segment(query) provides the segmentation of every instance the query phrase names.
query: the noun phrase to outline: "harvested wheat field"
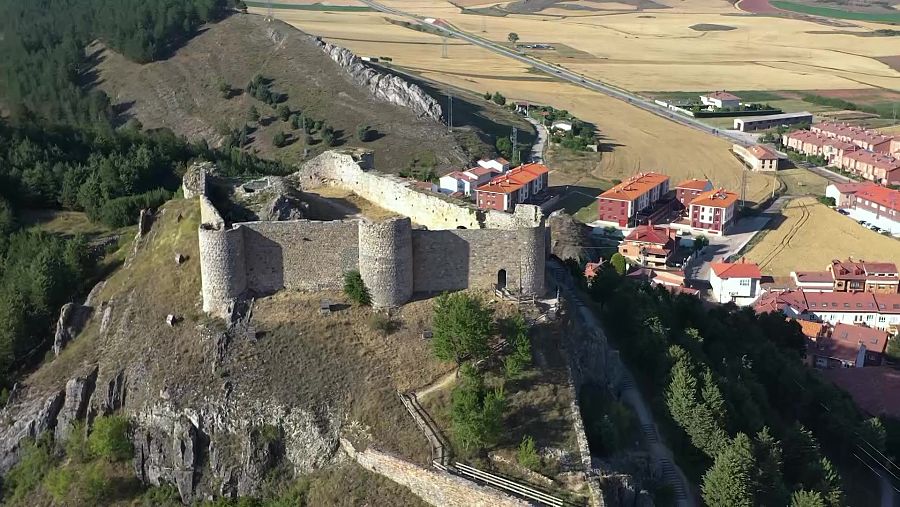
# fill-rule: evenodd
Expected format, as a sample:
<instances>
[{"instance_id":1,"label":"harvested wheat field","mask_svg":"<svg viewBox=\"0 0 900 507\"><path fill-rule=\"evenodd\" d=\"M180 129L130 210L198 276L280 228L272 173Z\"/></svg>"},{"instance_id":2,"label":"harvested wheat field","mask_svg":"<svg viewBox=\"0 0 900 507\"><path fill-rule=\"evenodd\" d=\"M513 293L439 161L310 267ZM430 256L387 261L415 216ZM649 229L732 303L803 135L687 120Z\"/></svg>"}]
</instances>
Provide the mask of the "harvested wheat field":
<instances>
[{"instance_id":1,"label":"harvested wheat field","mask_svg":"<svg viewBox=\"0 0 900 507\"><path fill-rule=\"evenodd\" d=\"M776 229L765 232L763 237L746 255L747 260L759 263L762 273L775 276L787 276L792 270L821 270L833 259L851 257L864 259L894 261L900 260L900 241L876 233L861 226L851 219L841 215L811 198L807 197L791 201L782 211L785 219Z\"/></svg>"},{"instance_id":2,"label":"harvested wheat field","mask_svg":"<svg viewBox=\"0 0 900 507\"><path fill-rule=\"evenodd\" d=\"M563 44L595 56L594 60L558 58L552 51L544 52L547 60L562 64L568 68L628 89L669 91L707 89L767 90L877 88L900 89L900 72L876 58L900 54L900 39L893 37L866 37L858 35L889 26L855 21L852 26L831 26L806 20L747 15L727 2L660 0L637 12L624 9L611 15L607 9L615 4L580 2L581 10L561 9L559 4L534 14L514 14L503 17L464 14L443 0L383 0L385 4L416 14L439 17L462 29L504 43L509 32L517 32L521 43L537 42ZM716 25L734 28L726 31L696 31L694 25Z\"/></svg>"},{"instance_id":3,"label":"harvested wheat field","mask_svg":"<svg viewBox=\"0 0 900 507\"><path fill-rule=\"evenodd\" d=\"M739 188L743 167L729 152L729 143L687 127L681 126L602 94L557 81L522 64L461 41L449 41L448 58L441 58L441 38L389 23L384 15L364 13L293 11L275 11L279 18L309 33L319 35L362 55L387 56L393 59L392 65L436 82L476 92L499 91L512 100L526 100L568 110L578 117L597 125L603 142L611 151L604 153L601 163L590 175L600 179L621 179L639 171L659 171L668 174L675 180L696 177L708 177L717 185L735 189ZM747 198L754 201L763 199L769 187L767 177L748 172Z\"/></svg>"}]
</instances>

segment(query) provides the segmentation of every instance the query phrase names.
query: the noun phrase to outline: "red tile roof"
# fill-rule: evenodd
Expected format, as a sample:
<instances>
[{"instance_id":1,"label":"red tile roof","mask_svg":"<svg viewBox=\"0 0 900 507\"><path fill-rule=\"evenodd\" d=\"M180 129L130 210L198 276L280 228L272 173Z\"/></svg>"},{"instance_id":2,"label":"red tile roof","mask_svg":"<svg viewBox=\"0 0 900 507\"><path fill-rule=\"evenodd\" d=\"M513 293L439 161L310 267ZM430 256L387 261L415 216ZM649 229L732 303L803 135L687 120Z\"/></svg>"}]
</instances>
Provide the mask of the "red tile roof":
<instances>
[{"instance_id":1,"label":"red tile roof","mask_svg":"<svg viewBox=\"0 0 900 507\"><path fill-rule=\"evenodd\" d=\"M712 207L725 208L731 207L739 198L738 194L722 189L715 189L699 195L689 203L691 205L695 205Z\"/></svg>"},{"instance_id":2,"label":"red tile roof","mask_svg":"<svg viewBox=\"0 0 900 507\"><path fill-rule=\"evenodd\" d=\"M627 241L656 244L661 245L665 245L672 241L674 235L674 231L667 227L661 227L649 225L639 225L632 230L623 240Z\"/></svg>"},{"instance_id":3,"label":"red tile roof","mask_svg":"<svg viewBox=\"0 0 900 507\"><path fill-rule=\"evenodd\" d=\"M803 292L802 294L805 298L807 308L811 311L818 312L822 311L851 313L876 313L877 309L873 295L871 293L829 292Z\"/></svg>"},{"instance_id":4,"label":"red tile roof","mask_svg":"<svg viewBox=\"0 0 900 507\"><path fill-rule=\"evenodd\" d=\"M754 157L760 160L776 160L779 158L778 154L769 148L763 145L754 145L747 149Z\"/></svg>"},{"instance_id":5,"label":"red tile roof","mask_svg":"<svg viewBox=\"0 0 900 507\"><path fill-rule=\"evenodd\" d=\"M740 100L740 97L734 95L728 92L724 91L715 91L705 95L706 97L711 98L722 100Z\"/></svg>"},{"instance_id":6,"label":"red tile roof","mask_svg":"<svg viewBox=\"0 0 900 507\"><path fill-rule=\"evenodd\" d=\"M827 328L825 324L803 320L795 319L789 319L799 324L802 333L807 337L813 340L816 340L824 334Z\"/></svg>"},{"instance_id":7,"label":"red tile roof","mask_svg":"<svg viewBox=\"0 0 900 507\"><path fill-rule=\"evenodd\" d=\"M872 416L887 416L900 420L900 370L896 370L889 367L867 367L865 368L839 368L827 369L822 372L825 377L850 394L857 406Z\"/></svg>"},{"instance_id":8,"label":"red tile roof","mask_svg":"<svg viewBox=\"0 0 900 507\"><path fill-rule=\"evenodd\" d=\"M868 262L863 260L855 261L849 259L845 261L837 260L832 260L829 270L833 275L835 279L850 280L873 280L896 281L900 278L896 264L887 262Z\"/></svg>"},{"instance_id":9,"label":"red tile roof","mask_svg":"<svg viewBox=\"0 0 900 507\"><path fill-rule=\"evenodd\" d=\"M831 122L823 122L818 124L814 124L811 128L820 130L827 135L848 138L855 142L859 142L871 145L878 145L890 142L894 137L886 135L879 132L861 127L847 124Z\"/></svg>"},{"instance_id":10,"label":"red tile roof","mask_svg":"<svg viewBox=\"0 0 900 507\"><path fill-rule=\"evenodd\" d=\"M900 294L873 294L880 313L889 314L900 314Z\"/></svg>"},{"instance_id":11,"label":"red tile roof","mask_svg":"<svg viewBox=\"0 0 900 507\"><path fill-rule=\"evenodd\" d=\"M721 262L714 262L710 264L712 271L721 279L736 278L761 278L761 273L757 264L744 262L731 263Z\"/></svg>"},{"instance_id":12,"label":"red tile roof","mask_svg":"<svg viewBox=\"0 0 900 507\"><path fill-rule=\"evenodd\" d=\"M833 283L833 275L828 271L822 271L810 272L798 271L793 273L798 283Z\"/></svg>"},{"instance_id":13,"label":"red tile roof","mask_svg":"<svg viewBox=\"0 0 900 507\"><path fill-rule=\"evenodd\" d=\"M669 180L668 176L658 173L648 172L650 173L640 173L618 184L601 194L599 198L611 199L616 200L632 201L659 185Z\"/></svg>"},{"instance_id":14,"label":"red tile roof","mask_svg":"<svg viewBox=\"0 0 900 507\"><path fill-rule=\"evenodd\" d=\"M851 362L856 360L860 346L864 346L868 352L884 353L889 335L886 331L865 327L838 323L834 327L830 337L818 341L817 345L825 349L818 354L827 353L831 357Z\"/></svg>"},{"instance_id":15,"label":"red tile roof","mask_svg":"<svg viewBox=\"0 0 900 507\"><path fill-rule=\"evenodd\" d=\"M841 194L854 194L858 191L870 185L875 185L874 183L868 182L855 182L851 183L831 183Z\"/></svg>"},{"instance_id":16,"label":"red tile roof","mask_svg":"<svg viewBox=\"0 0 900 507\"><path fill-rule=\"evenodd\" d=\"M692 190L703 191L708 188L712 188L712 183L707 179L688 179L680 183L674 188L679 189L687 189Z\"/></svg>"},{"instance_id":17,"label":"red tile roof","mask_svg":"<svg viewBox=\"0 0 900 507\"><path fill-rule=\"evenodd\" d=\"M862 198L876 203L890 209L900 211L900 191L890 189L873 183L869 183L864 185L859 189L855 193L857 199Z\"/></svg>"},{"instance_id":18,"label":"red tile roof","mask_svg":"<svg viewBox=\"0 0 900 507\"><path fill-rule=\"evenodd\" d=\"M900 160L892 156L865 150L855 150L844 155L844 158L848 158L889 172L900 169Z\"/></svg>"},{"instance_id":19,"label":"red tile roof","mask_svg":"<svg viewBox=\"0 0 900 507\"><path fill-rule=\"evenodd\" d=\"M445 176L458 180L470 181L471 182L476 180L477 178L466 174L460 171L453 171Z\"/></svg>"},{"instance_id":20,"label":"red tile roof","mask_svg":"<svg viewBox=\"0 0 900 507\"><path fill-rule=\"evenodd\" d=\"M484 175L496 173L497 172L495 169L478 166L474 168L468 169L467 172L479 177Z\"/></svg>"},{"instance_id":21,"label":"red tile roof","mask_svg":"<svg viewBox=\"0 0 900 507\"><path fill-rule=\"evenodd\" d=\"M509 171L492 179L487 183L475 189L480 192L507 193L513 192L519 189L545 174L549 172L548 168L541 164L532 163L523 165Z\"/></svg>"}]
</instances>

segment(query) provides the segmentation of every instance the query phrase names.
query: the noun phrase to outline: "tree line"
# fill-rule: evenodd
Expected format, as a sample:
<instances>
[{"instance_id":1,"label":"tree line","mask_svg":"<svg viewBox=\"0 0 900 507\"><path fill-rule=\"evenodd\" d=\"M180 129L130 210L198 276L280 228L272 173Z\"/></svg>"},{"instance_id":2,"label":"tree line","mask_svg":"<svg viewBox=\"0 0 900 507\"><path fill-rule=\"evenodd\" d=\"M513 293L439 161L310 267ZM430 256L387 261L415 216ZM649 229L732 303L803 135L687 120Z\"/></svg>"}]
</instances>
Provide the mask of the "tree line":
<instances>
[{"instance_id":1,"label":"tree line","mask_svg":"<svg viewBox=\"0 0 900 507\"><path fill-rule=\"evenodd\" d=\"M864 419L848 396L801 363L805 353L805 339L798 326L779 313L761 314L729 305L706 309L697 297L673 294L662 288L631 282L609 265L589 282L584 280L580 270L572 262L572 272L581 278L584 289L598 302L609 335L635 373L639 384L650 400L665 435L685 473L701 484L704 499L708 505L735 506L753 505L844 506L845 497L836 463L855 466L852 456L862 444L884 452L886 435L880 419Z\"/></svg>"}]
</instances>

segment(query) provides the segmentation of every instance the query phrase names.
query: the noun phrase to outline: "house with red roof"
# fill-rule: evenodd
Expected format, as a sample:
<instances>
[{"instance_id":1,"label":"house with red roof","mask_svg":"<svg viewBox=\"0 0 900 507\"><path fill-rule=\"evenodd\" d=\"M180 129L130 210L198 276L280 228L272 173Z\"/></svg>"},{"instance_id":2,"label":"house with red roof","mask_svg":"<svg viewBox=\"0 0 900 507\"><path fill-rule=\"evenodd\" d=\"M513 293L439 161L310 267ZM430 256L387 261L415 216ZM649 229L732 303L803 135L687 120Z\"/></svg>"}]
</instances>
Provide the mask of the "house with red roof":
<instances>
[{"instance_id":1,"label":"house with red roof","mask_svg":"<svg viewBox=\"0 0 900 507\"><path fill-rule=\"evenodd\" d=\"M863 326L837 323L827 335L816 340L808 349L808 354L812 356L815 366L821 368L861 368L865 366L881 366L889 335L886 331Z\"/></svg>"},{"instance_id":2,"label":"house with red roof","mask_svg":"<svg viewBox=\"0 0 900 507\"><path fill-rule=\"evenodd\" d=\"M542 164L532 163L517 167L504 174L498 175L476 189L476 203L480 209L493 209L503 211L512 212L516 205L533 199L537 195L545 191L549 182L549 169Z\"/></svg>"},{"instance_id":3,"label":"house with red roof","mask_svg":"<svg viewBox=\"0 0 900 507\"><path fill-rule=\"evenodd\" d=\"M745 147L739 144L733 144L732 151L739 158L753 171L777 171L781 157L773 150L764 145L758 144L749 147Z\"/></svg>"},{"instance_id":4,"label":"house with red roof","mask_svg":"<svg viewBox=\"0 0 900 507\"><path fill-rule=\"evenodd\" d=\"M687 209L692 201L701 194L713 190L714 186L710 180L706 179L689 179L681 182L674 187L675 197L680 209Z\"/></svg>"},{"instance_id":5,"label":"house with red roof","mask_svg":"<svg viewBox=\"0 0 900 507\"><path fill-rule=\"evenodd\" d=\"M789 290L777 292L768 292L762 295L753 306L758 313L778 311L789 317L834 325L841 323L853 325L863 325L892 332L900 331L900 294L877 294L862 292L807 292L800 290Z\"/></svg>"},{"instance_id":6,"label":"house with red roof","mask_svg":"<svg viewBox=\"0 0 900 507\"><path fill-rule=\"evenodd\" d=\"M863 150L885 154L890 154L891 143L894 137L883 134L880 132L862 127L845 123L833 122L822 122L810 125L810 132L854 144Z\"/></svg>"},{"instance_id":7,"label":"house with red roof","mask_svg":"<svg viewBox=\"0 0 900 507\"><path fill-rule=\"evenodd\" d=\"M895 263L887 262L876 262L848 259L846 261L834 260L826 268L833 278L833 292L863 292L889 294L895 294L900 292L900 273Z\"/></svg>"},{"instance_id":8,"label":"house with red roof","mask_svg":"<svg viewBox=\"0 0 900 507\"><path fill-rule=\"evenodd\" d=\"M724 189L714 189L699 195L691 201L688 210L688 218L690 226L693 230L716 235L724 235L725 231L734 221L736 217L736 207L739 196L735 193Z\"/></svg>"},{"instance_id":9,"label":"house with red roof","mask_svg":"<svg viewBox=\"0 0 900 507\"><path fill-rule=\"evenodd\" d=\"M713 299L722 304L732 302L741 306L751 304L760 296L762 274L757 264L747 262L742 259L740 262L731 263L725 262L710 262L710 273L709 278Z\"/></svg>"},{"instance_id":10,"label":"house with red roof","mask_svg":"<svg viewBox=\"0 0 900 507\"><path fill-rule=\"evenodd\" d=\"M895 235L900 234L900 190L894 190L869 182L864 183L830 184L826 189L826 196L834 198L836 203L839 208L855 210L854 218L878 224L882 228Z\"/></svg>"},{"instance_id":11,"label":"house with red roof","mask_svg":"<svg viewBox=\"0 0 900 507\"><path fill-rule=\"evenodd\" d=\"M663 210L667 213L668 209L661 207L654 206L665 197L669 190L669 176L657 173L650 172L638 174L614 186L601 194L598 198L598 220L614 223L621 227L628 227L637 223L638 214L643 213L650 221L655 219L653 211Z\"/></svg>"},{"instance_id":12,"label":"house with red roof","mask_svg":"<svg viewBox=\"0 0 900 507\"><path fill-rule=\"evenodd\" d=\"M841 159L841 168L871 181L884 185L895 185L900 184L900 159L894 157L890 155L866 150L856 150L844 154Z\"/></svg>"},{"instance_id":13,"label":"house with red roof","mask_svg":"<svg viewBox=\"0 0 900 507\"><path fill-rule=\"evenodd\" d=\"M622 255L632 264L653 267L664 267L668 264L678 247L679 239L675 230L670 227L662 227L649 224L636 226L618 246L618 252Z\"/></svg>"},{"instance_id":14,"label":"house with red roof","mask_svg":"<svg viewBox=\"0 0 900 507\"><path fill-rule=\"evenodd\" d=\"M739 107L741 102L741 98L724 90L722 91L715 91L700 96L702 104L716 109L731 108Z\"/></svg>"}]
</instances>

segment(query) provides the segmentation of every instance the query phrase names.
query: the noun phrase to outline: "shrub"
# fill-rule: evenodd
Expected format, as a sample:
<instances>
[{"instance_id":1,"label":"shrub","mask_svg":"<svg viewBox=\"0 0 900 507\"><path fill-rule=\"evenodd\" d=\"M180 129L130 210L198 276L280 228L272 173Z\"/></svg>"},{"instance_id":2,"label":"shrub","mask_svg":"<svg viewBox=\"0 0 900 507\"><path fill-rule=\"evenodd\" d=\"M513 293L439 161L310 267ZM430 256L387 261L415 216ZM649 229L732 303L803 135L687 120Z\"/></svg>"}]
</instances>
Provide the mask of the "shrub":
<instances>
[{"instance_id":1,"label":"shrub","mask_svg":"<svg viewBox=\"0 0 900 507\"><path fill-rule=\"evenodd\" d=\"M97 419L94 424L93 430L88 438L88 446L92 454L97 457L102 458L110 462L123 461L131 458L133 454L133 446L128 437L129 429L129 421L123 416L105 416Z\"/></svg>"},{"instance_id":2,"label":"shrub","mask_svg":"<svg viewBox=\"0 0 900 507\"><path fill-rule=\"evenodd\" d=\"M627 267L626 260L621 254L617 253L612 255L610 262L615 270L619 275L624 275Z\"/></svg>"},{"instance_id":3,"label":"shrub","mask_svg":"<svg viewBox=\"0 0 900 507\"><path fill-rule=\"evenodd\" d=\"M51 448L49 435L45 434L36 441L29 441L24 444L19 462L7 473L3 486L4 499L10 504L14 504L23 499L40 484L42 480L54 464L50 449Z\"/></svg>"},{"instance_id":4,"label":"shrub","mask_svg":"<svg viewBox=\"0 0 900 507\"><path fill-rule=\"evenodd\" d=\"M364 142L368 142L371 138L371 133L370 129L368 125L360 125L357 129L357 137L359 141Z\"/></svg>"},{"instance_id":5,"label":"shrub","mask_svg":"<svg viewBox=\"0 0 900 507\"><path fill-rule=\"evenodd\" d=\"M291 113L291 108L287 105L280 105L277 110L277 114L281 121L286 122L290 119Z\"/></svg>"},{"instance_id":6,"label":"shrub","mask_svg":"<svg viewBox=\"0 0 900 507\"><path fill-rule=\"evenodd\" d=\"M834 198L832 197L823 196L819 196L818 201L823 204L830 207L834 207L836 206L836 202Z\"/></svg>"},{"instance_id":7,"label":"shrub","mask_svg":"<svg viewBox=\"0 0 900 507\"><path fill-rule=\"evenodd\" d=\"M161 188L136 195L116 198L103 203L99 210L89 210L88 215L92 218L98 218L101 222L110 227L117 228L135 224L139 217L140 209L158 208L172 197L172 192Z\"/></svg>"},{"instance_id":8,"label":"shrub","mask_svg":"<svg viewBox=\"0 0 900 507\"><path fill-rule=\"evenodd\" d=\"M390 316L380 313L374 313L369 319L369 327L374 331L382 333L384 335L388 335L394 332L397 327L397 323L390 318Z\"/></svg>"},{"instance_id":9,"label":"shrub","mask_svg":"<svg viewBox=\"0 0 900 507\"><path fill-rule=\"evenodd\" d=\"M517 450L517 462L522 466L530 470L536 470L540 465L540 457L536 451L534 439L530 436L524 436Z\"/></svg>"},{"instance_id":10,"label":"shrub","mask_svg":"<svg viewBox=\"0 0 900 507\"><path fill-rule=\"evenodd\" d=\"M284 132L279 131L275 135L272 142L274 146L279 148L284 146L287 142L286 136Z\"/></svg>"},{"instance_id":11,"label":"shrub","mask_svg":"<svg viewBox=\"0 0 900 507\"><path fill-rule=\"evenodd\" d=\"M363 280L359 271L355 270L352 270L345 273L344 278L344 293L351 301L359 305L371 305L371 298L370 293Z\"/></svg>"},{"instance_id":12,"label":"shrub","mask_svg":"<svg viewBox=\"0 0 900 507\"><path fill-rule=\"evenodd\" d=\"M492 101L496 104L502 106L506 104L506 98L499 92L495 92L492 97Z\"/></svg>"}]
</instances>

